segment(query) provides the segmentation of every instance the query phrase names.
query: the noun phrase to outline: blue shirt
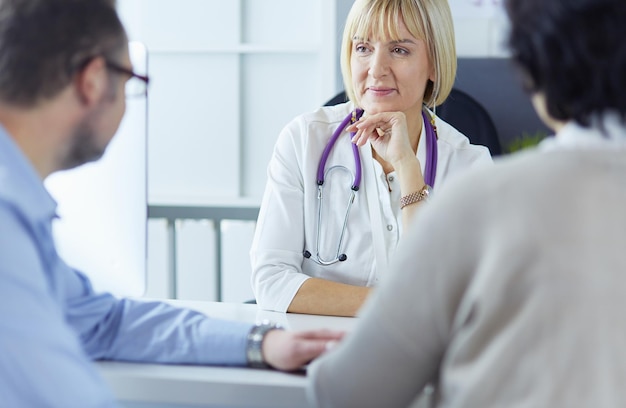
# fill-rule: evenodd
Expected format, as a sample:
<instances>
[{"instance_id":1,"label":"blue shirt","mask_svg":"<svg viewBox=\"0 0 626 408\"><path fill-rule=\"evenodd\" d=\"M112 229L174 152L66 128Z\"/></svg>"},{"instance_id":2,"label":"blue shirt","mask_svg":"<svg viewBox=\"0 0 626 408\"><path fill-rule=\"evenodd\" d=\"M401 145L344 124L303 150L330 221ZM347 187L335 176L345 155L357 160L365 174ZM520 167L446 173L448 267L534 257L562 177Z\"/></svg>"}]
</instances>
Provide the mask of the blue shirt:
<instances>
[{"instance_id":1,"label":"blue shirt","mask_svg":"<svg viewBox=\"0 0 626 408\"><path fill-rule=\"evenodd\" d=\"M95 293L87 277L67 265L57 254L52 235L52 221L56 216L56 203L48 193L34 168L0 125L0 407L104 407L115 406L114 398L91 360L99 359L147 362L228 365L246 365L246 337L251 327L249 323L233 322L209 318L197 312L175 308L165 303L120 299L106 293Z\"/></svg>"}]
</instances>

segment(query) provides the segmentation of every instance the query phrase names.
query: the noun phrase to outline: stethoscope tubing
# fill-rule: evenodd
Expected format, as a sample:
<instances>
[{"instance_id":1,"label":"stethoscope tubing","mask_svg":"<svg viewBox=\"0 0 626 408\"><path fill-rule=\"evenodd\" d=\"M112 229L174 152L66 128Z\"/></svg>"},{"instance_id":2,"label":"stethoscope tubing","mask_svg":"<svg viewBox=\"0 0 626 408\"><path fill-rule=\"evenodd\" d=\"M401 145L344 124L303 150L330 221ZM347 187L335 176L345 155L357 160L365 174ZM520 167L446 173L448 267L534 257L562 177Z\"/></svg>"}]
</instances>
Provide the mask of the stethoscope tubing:
<instances>
[{"instance_id":1,"label":"stethoscope tubing","mask_svg":"<svg viewBox=\"0 0 626 408\"><path fill-rule=\"evenodd\" d=\"M317 219L318 219L317 226L316 249L316 261L320 264L326 266L331 265L339 261L345 261L348 257L344 254L340 254L340 252L347 227L348 216L356 196L356 191L359 189L351 189L351 193L348 202L344 217L343 224L337 247L337 251L333 260L327 261L322 258L319 252L321 232L321 224L323 201L323 189L322 185L318 185L318 202L319 200ZM333 169L332 167L329 171Z\"/></svg>"},{"instance_id":2,"label":"stethoscope tubing","mask_svg":"<svg viewBox=\"0 0 626 408\"><path fill-rule=\"evenodd\" d=\"M364 113L363 109L357 108L352 112L340 123L327 144L323 152L318 165L317 176L317 183L319 186L323 185L325 178L324 172L326 163L331 151L334 146L336 141L349 123L353 123L359 120ZM353 154L355 161L355 175L352 186L352 191L357 191L360 185L362 173L360 155L357 144L352 143ZM355 136L355 132L351 132L351 137Z\"/></svg>"},{"instance_id":3,"label":"stethoscope tubing","mask_svg":"<svg viewBox=\"0 0 626 408\"><path fill-rule=\"evenodd\" d=\"M337 248L337 252L334 259L329 261L322 259L319 252L321 232L323 199L323 187L325 179L325 166L331 151L339 137L349 123L354 123L360 119L364 112L361 108L357 108L348 115L338 126L324 149L318 165L317 175L318 195L318 203L316 249L315 259L312 258L312 254L306 250L303 253L305 257L311 259L318 264L326 266L339 262L345 261L348 257L344 254L340 254L347 227L348 217L357 192L360 187L362 172L360 156L358 148L353 142L352 147L355 164L355 174L351 189L351 194L347 206ZM434 185L436 175L438 150L437 145L436 127L434 122L434 118L430 118L423 108L422 115L424 121L426 140L426 152L425 175L424 180L426 184L432 188ZM333 166L327 170L330 172L338 166ZM351 132L351 137L355 136L355 132Z\"/></svg>"},{"instance_id":4,"label":"stethoscope tubing","mask_svg":"<svg viewBox=\"0 0 626 408\"><path fill-rule=\"evenodd\" d=\"M432 188L434 187L437 165L437 158L438 154L437 143L437 137L435 131L434 119L429 118L424 108L422 112L425 127L426 143L426 150L427 152L425 166L425 176L424 178L425 184Z\"/></svg>"}]
</instances>

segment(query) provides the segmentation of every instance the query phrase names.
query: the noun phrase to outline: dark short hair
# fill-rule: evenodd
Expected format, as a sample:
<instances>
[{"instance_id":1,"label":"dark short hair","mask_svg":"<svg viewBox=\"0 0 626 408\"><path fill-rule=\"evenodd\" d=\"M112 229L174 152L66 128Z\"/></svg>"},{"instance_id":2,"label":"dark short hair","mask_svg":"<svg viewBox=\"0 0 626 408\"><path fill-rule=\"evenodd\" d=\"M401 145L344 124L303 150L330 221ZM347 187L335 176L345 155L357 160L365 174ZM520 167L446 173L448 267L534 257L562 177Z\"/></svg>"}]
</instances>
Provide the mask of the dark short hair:
<instances>
[{"instance_id":1,"label":"dark short hair","mask_svg":"<svg viewBox=\"0 0 626 408\"><path fill-rule=\"evenodd\" d=\"M0 101L17 106L28 107L35 105L40 101L54 97L70 83L75 75L94 57L103 56L108 59L117 57L127 46L127 37L116 11L114 0L0 0Z\"/></svg>"},{"instance_id":2,"label":"dark short hair","mask_svg":"<svg viewBox=\"0 0 626 408\"><path fill-rule=\"evenodd\" d=\"M591 116L608 111L617 111L626 120L626 25L626 0L507 0L506 5L511 24L508 42L514 61L521 70L525 87L530 93L539 92L544 93L548 115L558 120L574 120L584 126L589 126Z\"/></svg>"}]
</instances>

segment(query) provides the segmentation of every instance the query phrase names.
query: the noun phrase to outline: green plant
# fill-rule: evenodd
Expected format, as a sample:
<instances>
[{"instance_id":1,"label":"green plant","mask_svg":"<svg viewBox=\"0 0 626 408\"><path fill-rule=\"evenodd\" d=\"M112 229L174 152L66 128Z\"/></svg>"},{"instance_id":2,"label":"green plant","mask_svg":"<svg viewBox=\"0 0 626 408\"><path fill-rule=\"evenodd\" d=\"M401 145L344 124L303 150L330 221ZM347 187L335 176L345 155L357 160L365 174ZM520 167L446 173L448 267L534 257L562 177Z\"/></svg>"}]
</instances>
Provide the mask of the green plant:
<instances>
[{"instance_id":1,"label":"green plant","mask_svg":"<svg viewBox=\"0 0 626 408\"><path fill-rule=\"evenodd\" d=\"M534 133L523 132L522 135L516 138L508 145L506 149L507 153L511 153L535 146L544 139L544 138L548 136L546 132L542 131L538 131Z\"/></svg>"}]
</instances>

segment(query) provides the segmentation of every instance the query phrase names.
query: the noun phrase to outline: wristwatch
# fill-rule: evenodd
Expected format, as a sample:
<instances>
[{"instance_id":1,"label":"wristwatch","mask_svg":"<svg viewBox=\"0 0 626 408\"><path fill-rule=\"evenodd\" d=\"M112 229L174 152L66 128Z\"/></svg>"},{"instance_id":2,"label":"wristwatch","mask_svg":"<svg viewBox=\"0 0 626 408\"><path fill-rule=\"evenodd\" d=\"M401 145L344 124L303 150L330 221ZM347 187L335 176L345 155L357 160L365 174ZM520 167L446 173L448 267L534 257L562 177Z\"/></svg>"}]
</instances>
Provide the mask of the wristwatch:
<instances>
[{"instance_id":1,"label":"wristwatch","mask_svg":"<svg viewBox=\"0 0 626 408\"><path fill-rule=\"evenodd\" d=\"M420 190L412 193L405 196L401 197L400 202L400 208L402 209L408 205L418 202L427 200L432 190L432 189L429 185L425 184Z\"/></svg>"},{"instance_id":2,"label":"wristwatch","mask_svg":"<svg viewBox=\"0 0 626 408\"><path fill-rule=\"evenodd\" d=\"M246 354L248 366L255 368L271 368L265 361L262 351L263 342L267 333L272 330L282 330L283 328L279 325L266 320L265 320L252 327L247 337L247 341Z\"/></svg>"}]
</instances>

